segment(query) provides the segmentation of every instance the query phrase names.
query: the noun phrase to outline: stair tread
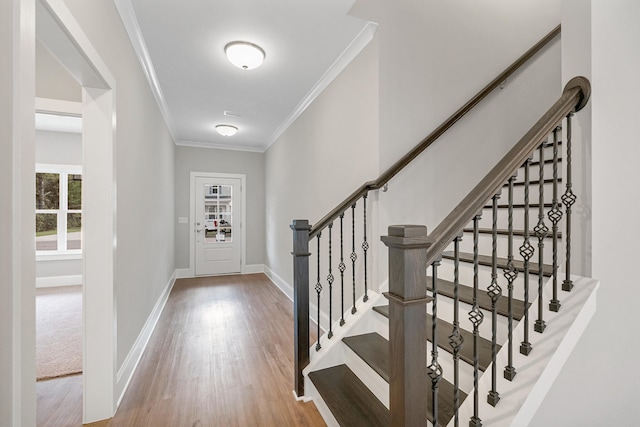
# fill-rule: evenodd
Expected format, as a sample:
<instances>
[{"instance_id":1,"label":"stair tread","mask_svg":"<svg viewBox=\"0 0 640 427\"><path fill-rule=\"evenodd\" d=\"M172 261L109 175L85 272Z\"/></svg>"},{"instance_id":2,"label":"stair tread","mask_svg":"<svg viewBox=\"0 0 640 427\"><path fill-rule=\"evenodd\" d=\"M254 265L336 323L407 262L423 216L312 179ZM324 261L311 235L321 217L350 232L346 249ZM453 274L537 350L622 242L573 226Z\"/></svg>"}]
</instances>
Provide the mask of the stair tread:
<instances>
[{"instance_id":1,"label":"stair tread","mask_svg":"<svg viewBox=\"0 0 640 427\"><path fill-rule=\"evenodd\" d=\"M381 427L390 425L390 412L345 364L325 369L311 372L309 377L336 419L339 425L359 427L379 426Z\"/></svg>"},{"instance_id":2,"label":"stair tread","mask_svg":"<svg viewBox=\"0 0 640 427\"><path fill-rule=\"evenodd\" d=\"M453 325L445 320L438 318L437 339L438 347L452 354L453 350L449 342L449 336L453 329ZM460 334L463 338L465 344L460 351L460 358L473 366L473 333L459 327ZM479 369L485 371L491 363L491 341L479 336ZM388 318L389 316L389 305L373 307L375 311ZM432 319L429 314L427 317L427 340L432 343ZM502 346L497 345L497 352Z\"/></svg>"},{"instance_id":3,"label":"stair tread","mask_svg":"<svg viewBox=\"0 0 640 427\"><path fill-rule=\"evenodd\" d=\"M389 341L376 333L370 333L357 336L343 338L343 340L351 349L353 345L360 348L373 349L378 353L374 356L377 361L382 372L377 371L388 383L389 373ZM439 389L438 400L438 425L445 426L453 416L453 394L454 390L453 385L442 377L438 385ZM431 401L432 395L429 378L424 378L428 383L428 391L427 402ZM461 405L467 395L461 389L459 400ZM429 421L433 422L433 414L428 404L428 417ZM370 362L363 358L363 360L371 366ZM358 351L354 350L360 357L362 357ZM367 350L365 357L370 354Z\"/></svg>"},{"instance_id":4,"label":"stair tread","mask_svg":"<svg viewBox=\"0 0 640 427\"><path fill-rule=\"evenodd\" d=\"M459 284L458 292L459 300L465 303L473 305L473 287L463 284ZM438 294L453 298L454 294L454 283L446 280L438 278ZM479 308L486 310L491 311L492 307L491 299L485 290L481 290L478 294L477 300ZM512 315L515 320L520 320L524 315L524 310L525 306L523 301L515 298L512 301ZM496 303L496 311L499 315L508 316L508 297L504 295L504 289L503 294ZM431 277L428 277L428 290L432 290Z\"/></svg>"},{"instance_id":5,"label":"stair tread","mask_svg":"<svg viewBox=\"0 0 640 427\"><path fill-rule=\"evenodd\" d=\"M524 186L526 182L522 181L516 181L515 183L514 181L514 186ZM552 179L545 179L543 180L543 184L551 184L555 181L551 178ZM530 180L529 184L532 185L539 185L540 180ZM558 179L558 183L562 182L562 178L560 176ZM508 183L506 183L505 186L508 186Z\"/></svg>"},{"instance_id":6,"label":"stair tread","mask_svg":"<svg viewBox=\"0 0 640 427\"><path fill-rule=\"evenodd\" d=\"M553 162L553 158L548 158L544 160L544 164L552 164ZM532 161L530 165L532 166L539 165L540 163L537 159L536 161ZM562 161L562 157L558 157L558 162L560 162Z\"/></svg>"},{"instance_id":7,"label":"stair tread","mask_svg":"<svg viewBox=\"0 0 640 427\"><path fill-rule=\"evenodd\" d=\"M492 228L479 228L478 231L481 234L492 234ZM497 235L508 235L508 229L497 229ZM513 230L513 234L519 236L524 236L524 230ZM474 228L466 228L462 231L466 233L472 233ZM528 233L531 238L535 237L535 231L532 230ZM552 238L552 234L548 232L547 238ZM558 231L558 237L561 237L562 234L561 231Z\"/></svg>"},{"instance_id":8,"label":"stair tread","mask_svg":"<svg viewBox=\"0 0 640 427\"><path fill-rule=\"evenodd\" d=\"M492 256L480 255L478 257L479 264L485 266L492 266ZM464 252L460 252L460 262L473 263L473 254ZM529 262L529 271L531 274L538 275L540 271L539 267L537 263ZM553 272L553 268L551 265L543 264L542 272L544 276L551 276ZM519 260L514 260L513 263L514 268L520 272L524 271L524 262ZM497 258L497 264L498 268L503 269L507 267L507 258ZM445 251L442 258L454 260L454 253L451 251Z\"/></svg>"}]
</instances>

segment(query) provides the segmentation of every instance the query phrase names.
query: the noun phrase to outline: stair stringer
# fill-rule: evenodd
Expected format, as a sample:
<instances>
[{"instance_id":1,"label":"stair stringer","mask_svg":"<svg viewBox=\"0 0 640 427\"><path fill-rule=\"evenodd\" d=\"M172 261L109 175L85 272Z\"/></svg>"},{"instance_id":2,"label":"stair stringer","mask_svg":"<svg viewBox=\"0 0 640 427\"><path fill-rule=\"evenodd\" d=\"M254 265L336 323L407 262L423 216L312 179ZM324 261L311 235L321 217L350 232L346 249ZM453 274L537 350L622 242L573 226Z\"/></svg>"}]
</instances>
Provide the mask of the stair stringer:
<instances>
[{"instance_id":1,"label":"stair stringer","mask_svg":"<svg viewBox=\"0 0 640 427\"><path fill-rule=\"evenodd\" d=\"M524 321L520 322L514 330L514 340L513 363L517 373L512 382L503 378L502 373L507 364L508 350L506 343L497 355L498 373L497 389L500 394L500 400L495 408L487 403L486 397L491 389L491 375L482 375L479 381L479 414L483 425L494 427L527 426L533 417L594 314L596 309L596 293L601 283L594 279L577 276L572 276L575 286L571 292L561 292L559 296L562 304L560 311L556 313L549 311L546 303L544 316L547 327L542 335L533 330L536 311L532 305L531 312L529 338L534 348L528 357L520 354L519 347L524 335ZM473 415L473 399L470 395L459 408L460 420L469 420ZM551 278L545 286L543 294L545 301L549 301L552 290ZM453 418L447 426L454 426Z\"/></svg>"}]
</instances>

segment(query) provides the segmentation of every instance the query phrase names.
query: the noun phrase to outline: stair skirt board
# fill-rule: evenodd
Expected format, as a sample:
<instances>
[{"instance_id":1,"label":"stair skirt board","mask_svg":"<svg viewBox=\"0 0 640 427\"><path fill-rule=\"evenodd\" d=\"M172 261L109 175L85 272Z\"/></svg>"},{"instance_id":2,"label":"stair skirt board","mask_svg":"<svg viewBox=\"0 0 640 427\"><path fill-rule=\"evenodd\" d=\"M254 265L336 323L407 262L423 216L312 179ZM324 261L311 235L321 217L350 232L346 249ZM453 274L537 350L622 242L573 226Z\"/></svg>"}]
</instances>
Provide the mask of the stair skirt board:
<instances>
[{"instance_id":1,"label":"stair skirt board","mask_svg":"<svg viewBox=\"0 0 640 427\"><path fill-rule=\"evenodd\" d=\"M500 394L500 401L495 408L487 403L486 397L491 388L491 375L482 375L479 382L480 405L479 410L483 425L492 427L521 426L528 425L592 317L596 307L596 293L600 283L594 279L572 276L575 286L572 292L560 291L559 297L563 305L558 313L549 311L546 303L544 316L547 327L542 335L533 330L534 321L530 322L529 334L533 349L529 356L521 355L518 349L524 335L524 322L520 322L514 330L514 359L513 364L517 372L514 380L510 382L499 374L497 388ZM460 408L460 420L467 420L473 415L473 399L467 399ZM507 364L508 350L506 344L498 354L497 361L498 372L502 373ZM550 280L544 288L544 298L547 302L552 294L552 284Z\"/></svg>"},{"instance_id":2,"label":"stair skirt board","mask_svg":"<svg viewBox=\"0 0 640 427\"><path fill-rule=\"evenodd\" d=\"M479 385L480 403L480 415L484 426L496 426L526 425L533 416L594 313L596 291L600 284L596 280L573 276L575 286L572 292L560 292L562 307L559 313L550 312L545 304L545 319L547 328L544 334L533 332L534 316L531 317L529 335L534 349L528 357L520 354L518 349L523 337L524 322L519 322L514 330L514 365L517 373L513 382L503 379L502 373L507 363L508 348L505 342L497 356L498 372L498 389L501 399L495 408L486 403L486 396L491 388L490 368L487 375L481 374ZM388 303L380 294L374 294L367 303L359 303L361 308L351 321L349 327L339 328L330 345L318 352L312 349L312 363L305 370L305 388L307 396L313 399L328 426L338 426L338 422L309 377L310 372L342 365L357 376L379 403L389 408L388 382L341 339L367 333L378 333L383 339L388 339L388 325L384 316L371 308ZM461 392L470 392L472 388L472 367L461 360L460 371ZM452 359L450 354L441 348L440 359L444 373L443 379L452 382ZM473 398L465 399L460 408L460 422L466 424L473 412ZM545 279L544 298L548 302L552 291L552 280ZM448 298L442 296L439 301L439 314L444 315L447 310L441 310ZM488 316L482 324L490 325ZM428 343L428 359L430 360L430 343Z\"/></svg>"},{"instance_id":3,"label":"stair skirt board","mask_svg":"<svg viewBox=\"0 0 640 427\"><path fill-rule=\"evenodd\" d=\"M356 303L357 311L354 315L349 310L345 317L345 324L339 327L339 321L335 321L332 326L332 330L334 334L331 339L327 339L327 334L323 334L320 339L321 349L316 352L315 343L310 347L310 362L308 366L304 368L303 373L305 377L305 396L308 395L307 388L309 372L320 370L345 363L345 353L341 339L346 336L363 334L375 331L376 325L380 323L375 318L375 314L372 309L373 306L383 304L386 300L383 295L379 294L374 291L368 291L369 298L367 302L363 302L361 297Z\"/></svg>"}]
</instances>

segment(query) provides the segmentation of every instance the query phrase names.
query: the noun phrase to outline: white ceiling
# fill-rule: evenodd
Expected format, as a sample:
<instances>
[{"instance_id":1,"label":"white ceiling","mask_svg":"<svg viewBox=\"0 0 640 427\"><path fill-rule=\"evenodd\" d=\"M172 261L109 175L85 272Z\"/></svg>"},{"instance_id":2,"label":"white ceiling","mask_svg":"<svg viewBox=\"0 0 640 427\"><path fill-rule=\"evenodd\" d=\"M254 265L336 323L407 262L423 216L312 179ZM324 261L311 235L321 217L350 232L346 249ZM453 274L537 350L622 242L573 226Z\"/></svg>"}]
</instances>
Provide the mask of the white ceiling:
<instances>
[{"instance_id":1,"label":"white ceiling","mask_svg":"<svg viewBox=\"0 0 640 427\"><path fill-rule=\"evenodd\" d=\"M117 7L177 144L256 151L265 151L306 107L373 37L376 25L347 15L353 0L114 0ZM224 54L224 45L235 40L249 41L262 47L267 54L263 66L253 70L242 70L229 63ZM221 123L237 126L239 130L234 137L222 137L215 132L214 126ZM239 116L225 116L227 110Z\"/></svg>"}]
</instances>

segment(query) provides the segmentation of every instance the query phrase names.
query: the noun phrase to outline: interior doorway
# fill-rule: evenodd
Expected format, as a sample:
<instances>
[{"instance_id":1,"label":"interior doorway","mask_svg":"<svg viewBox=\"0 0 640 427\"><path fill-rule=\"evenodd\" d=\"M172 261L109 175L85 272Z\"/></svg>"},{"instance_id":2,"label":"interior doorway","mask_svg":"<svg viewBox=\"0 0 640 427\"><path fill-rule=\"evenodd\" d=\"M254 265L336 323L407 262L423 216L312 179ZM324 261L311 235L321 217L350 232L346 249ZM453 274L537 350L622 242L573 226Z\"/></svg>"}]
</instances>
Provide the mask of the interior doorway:
<instances>
[{"instance_id":1,"label":"interior doorway","mask_svg":"<svg viewBox=\"0 0 640 427\"><path fill-rule=\"evenodd\" d=\"M84 331L83 335L82 418L83 424L112 417L116 407L115 389L116 379L116 317L114 288L116 227L114 155L115 97L115 80L63 2L52 0L36 0L36 38L81 87L82 143L82 221L81 242L83 251L82 264L83 289L82 306ZM36 108L41 111L57 111L64 102L36 99Z\"/></svg>"}]
</instances>

